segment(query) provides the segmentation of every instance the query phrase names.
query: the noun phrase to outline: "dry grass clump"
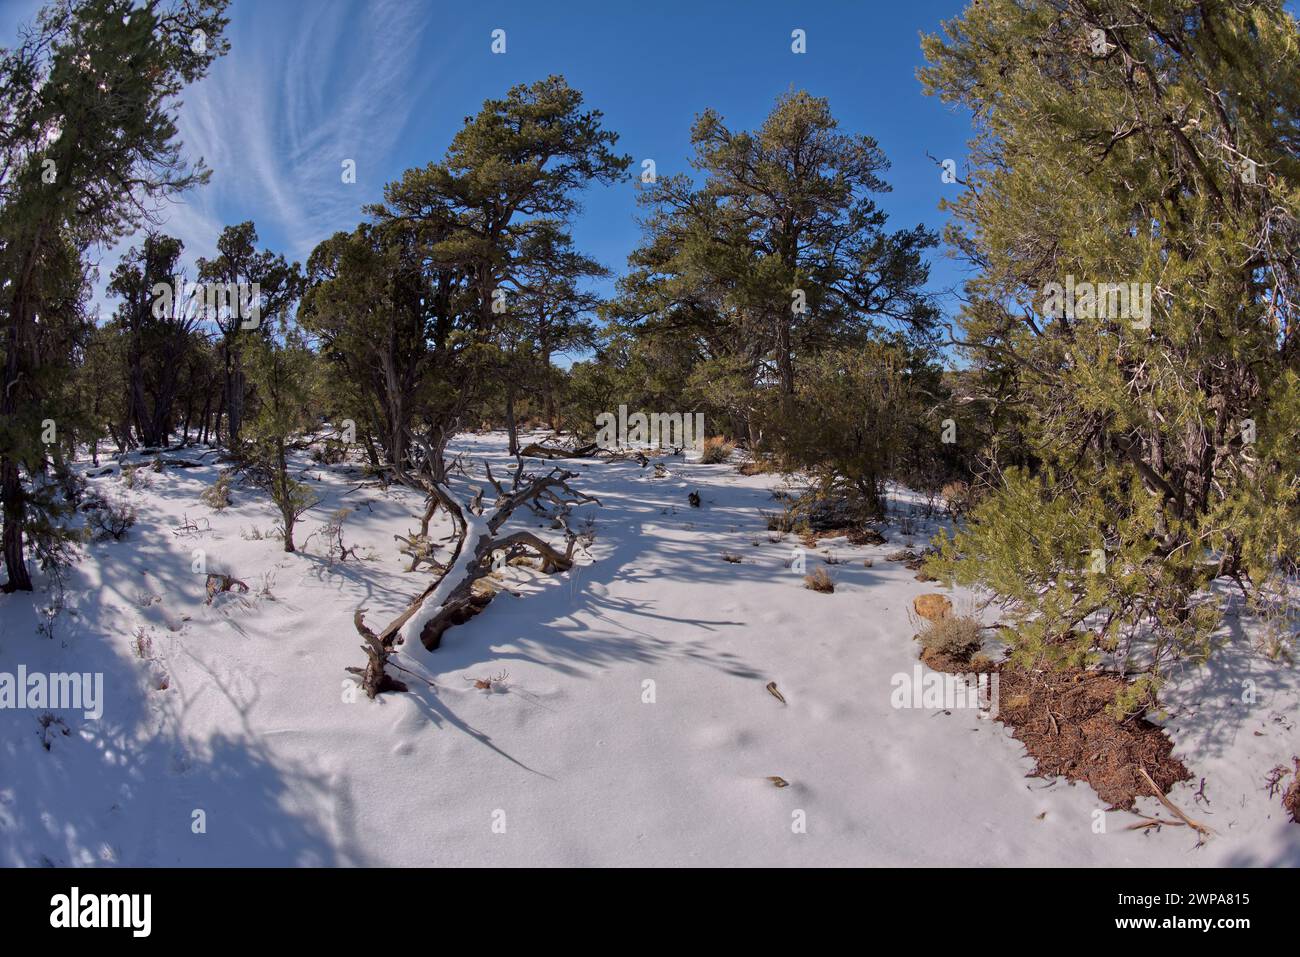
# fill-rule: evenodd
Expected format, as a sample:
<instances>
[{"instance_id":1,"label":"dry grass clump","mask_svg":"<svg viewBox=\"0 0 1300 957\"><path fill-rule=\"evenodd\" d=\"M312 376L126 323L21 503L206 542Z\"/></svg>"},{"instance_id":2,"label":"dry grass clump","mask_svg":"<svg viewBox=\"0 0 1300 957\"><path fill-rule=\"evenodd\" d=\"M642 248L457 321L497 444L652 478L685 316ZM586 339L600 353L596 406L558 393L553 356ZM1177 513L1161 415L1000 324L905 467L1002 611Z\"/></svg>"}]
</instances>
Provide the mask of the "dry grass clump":
<instances>
[{"instance_id":1,"label":"dry grass clump","mask_svg":"<svg viewBox=\"0 0 1300 957\"><path fill-rule=\"evenodd\" d=\"M230 491L231 480L229 474L223 474L209 487L200 494L200 501L206 505L219 512L231 504Z\"/></svg>"},{"instance_id":2,"label":"dry grass clump","mask_svg":"<svg viewBox=\"0 0 1300 957\"><path fill-rule=\"evenodd\" d=\"M728 441L722 436L704 438L700 460L701 464L719 464L726 463L730 458L735 448L734 443Z\"/></svg>"},{"instance_id":3,"label":"dry grass clump","mask_svg":"<svg viewBox=\"0 0 1300 957\"><path fill-rule=\"evenodd\" d=\"M982 641L982 626L979 620L973 617L948 615L932 622L917 636L926 653L963 661L970 659L980 648Z\"/></svg>"},{"instance_id":4,"label":"dry grass clump","mask_svg":"<svg viewBox=\"0 0 1300 957\"><path fill-rule=\"evenodd\" d=\"M811 590L822 593L833 593L835 589L834 582L832 578L825 568L819 568L811 574L805 575L804 581L805 587Z\"/></svg>"}]
</instances>

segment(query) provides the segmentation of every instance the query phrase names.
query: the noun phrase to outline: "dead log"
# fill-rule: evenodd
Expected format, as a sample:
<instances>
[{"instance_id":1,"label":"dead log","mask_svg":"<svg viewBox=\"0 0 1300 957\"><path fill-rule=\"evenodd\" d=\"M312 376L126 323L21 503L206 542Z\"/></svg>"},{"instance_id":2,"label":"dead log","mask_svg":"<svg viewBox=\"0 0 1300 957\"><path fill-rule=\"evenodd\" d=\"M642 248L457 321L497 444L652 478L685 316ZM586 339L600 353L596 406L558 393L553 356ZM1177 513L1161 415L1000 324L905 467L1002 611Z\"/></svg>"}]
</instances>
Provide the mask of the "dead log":
<instances>
[{"instance_id":1,"label":"dead log","mask_svg":"<svg viewBox=\"0 0 1300 957\"><path fill-rule=\"evenodd\" d=\"M590 457L596 453L599 447L595 442L571 448L556 446L547 446L542 443L530 443L521 450L519 455L523 457L548 459L581 458Z\"/></svg>"},{"instance_id":2,"label":"dead log","mask_svg":"<svg viewBox=\"0 0 1300 957\"><path fill-rule=\"evenodd\" d=\"M354 625L365 640L361 647L368 657L366 668L348 667L347 671L357 675L361 680L361 686L369 698L373 699L379 694L388 691L404 692L409 690L405 683L390 676L386 671L387 659L391 653L365 625L363 617L364 608L359 608L354 615Z\"/></svg>"},{"instance_id":3,"label":"dead log","mask_svg":"<svg viewBox=\"0 0 1300 957\"><path fill-rule=\"evenodd\" d=\"M601 503L594 497L576 491L567 483L579 474L556 467L544 475L528 474L519 460L508 486L497 480L489 466L485 466L487 480L497 496L493 505L485 505L481 488L467 501L458 500L445 483L421 480L433 500L447 511L456 529L456 544L451 558L429 585L393 620L376 634L364 625L359 611L353 623L366 642L364 647L371 659L366 669L350 669L377 688L381 679L369 671L377 668L382 675L387 655L402 649L408 656L437 649L447 628L466 622L485 608L495 592L474 586L497 566L530 552L540 557L544 573L570 570L578 537L567 525L568 509L578 503ZM527 530L499 534L515 510L525 505L537 509L542 501L556 505L556 520L566 536L563 552ZM408 624L419 614L418 631Z\"/></svg>"}]
</instances>

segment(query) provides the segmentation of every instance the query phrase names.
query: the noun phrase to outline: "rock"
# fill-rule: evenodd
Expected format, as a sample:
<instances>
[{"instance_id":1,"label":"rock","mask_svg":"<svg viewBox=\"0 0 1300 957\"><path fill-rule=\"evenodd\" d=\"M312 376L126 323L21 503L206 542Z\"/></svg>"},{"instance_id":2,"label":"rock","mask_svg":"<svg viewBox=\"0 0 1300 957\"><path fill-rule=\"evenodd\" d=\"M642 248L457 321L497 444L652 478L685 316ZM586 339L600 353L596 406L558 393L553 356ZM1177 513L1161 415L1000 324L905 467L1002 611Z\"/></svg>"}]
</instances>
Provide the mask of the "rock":
<instances>
[{"instance_id":1,"label":"rock","mask_svg":"<svg viewBox=\"0 0 1300 957\"><path fill-rule=\"evenodd\" d=\"M952 603L947 597L937 593L928 593L915 597L914 602L914 609L919 616L930 621L938 621L950 615L952 611Z\"/></svg>"}]
</instances>

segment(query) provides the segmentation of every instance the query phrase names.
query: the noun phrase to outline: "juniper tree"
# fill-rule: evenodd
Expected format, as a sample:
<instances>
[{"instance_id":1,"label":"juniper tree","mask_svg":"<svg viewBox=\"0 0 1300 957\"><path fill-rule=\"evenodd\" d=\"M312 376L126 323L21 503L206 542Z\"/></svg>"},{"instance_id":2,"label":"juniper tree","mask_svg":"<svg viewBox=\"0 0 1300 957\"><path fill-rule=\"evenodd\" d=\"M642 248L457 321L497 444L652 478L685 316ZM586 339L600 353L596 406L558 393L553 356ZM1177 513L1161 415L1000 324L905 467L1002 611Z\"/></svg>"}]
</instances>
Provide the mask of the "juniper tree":
<instances>
[{"instance_id":1,"label":"juniper tree","mask_svg":"<svg viewBox=\"0 0 1300 957\"><path fill-rule=\"evenodd\" d=\"M0 52L0 190L0 309L3 320L3 375L0 384L0 494L4 507L3 547L8 591L32 589L23 554L29 495L23 479L43 470L47 455L41 423L50 417L47 402L71 342L45 334L73 275L78 289L82 278L79 257L89 246L110 244L136 226L152 203L204 180L202 163L190 167L181 157L175 122L176 96L185 84L202 77L215 57L224 53L225 0L179 0L141 4L125 0L60 0L47 6L14 49Z\"/></svg>"},{"instance_id":2,"label":"juniper tree","mask_svg":"<svg viewBox=\"0 0 1300 957\"><path fill-rule=\"evenodd\" d=\"M289 468L287 450L294 438L311 424L313 370L316 358L295 332L291 332L282 344L269 337L253 339L244 347L245 367L257 394L257 404L246 430L246 457L266 479L273 502L280 511L284 552L295 552L293 533L298 519L320 501L308 485L293 478Z\"/></svg>"},{"instance_id":3,"label":"juniper tree","mask_svg":"<svg viewBox=\"0 0 1300 957\"><path fill-rule=\"evenodd\" d=\"M774 388L782 419L790 419L800 364L847 332L881 324L897 325L924 336L930 333L938 314L921 289L929 273L921 255L938 241L923 225L890 233L874 197L890 189L881 177L889 163L873 137L841 131L826 100L801 91L783 95L757 131L734 130L714 110L706 110L692 125L693 165L704 180L699 186L686 174L661 177L646 185L640 201L649 212L643 223L645 239L629 259L633 270L624 282L615 313L644 337L684 339L695 345L695 362L705 366L698 380L705 389L732 382L725 399L730 413L750 419L756 439L755 392ZM792 421L773 420L776 430L792 427Z\"/></svg>"},{"instance_id":4,"label":"juniper tree","mask_svg":"<svg viewBox=\"0 0 1300 957\"><path fill-rule=\"evenodd\" d=\"M417 422L438 420L454 394L454 370L464 349L463 272L431 261L426 250L444 231L427 222L418 227L408 222L363 223L350 233L339 232L316 247L308 258L306 288L297 320L317 338L328 375L329 392L336 409L357 423L361 437L376 436L387 463L405 480L413 463L410 437Z\"/></svg>"},{"instance_id":5,"label":"juniper tree","mask_svg":"<svg viewBox=\"0 0 1300 957\"><path fill-rule=\"evenodd\" d=\"M600 110L583 110L583 96L558 75L534 83L512 87L504 98L488 100L454 137L443 161L407 171L399 181L385 188L384 202L369 209L378 222L412 224L422 232L429 262L461 274L456 300L470 344L489 347L466 352L468 375L457 378L458 407L447 413L453 419L478 397L484 374L508 384L509 375L501 359L518 327L510 316L512 298L526 281L522 273L544 261L547 251L568 247L567 222L578 208L577 192L592 183L612 183L623 177L631 158L613 153L618 134L603 128ZM571 257L553 260L557 265L580 270L569 274L573 280L592 271L586 263ZM448 431L443 427L423 440L439 456ZM512 421L510 431L512 452L518 445Z\"/></svg>"},{"instance_id":6,"label":"juniper tree","mask_svg":"<svg viewBox=\"0 0 1300 957\"><path fill-rule=\"evenodd\" d=\"M941 429L934 411L941 386L941 370L932 351L916 347L900 335L826 349L804 361L795 396L790 397L793 415L803 425L789 435L787 453L801 463L815 485L813 501L837 503L837 514L862 521L884 516L883 487L886 478L912 472L916 459L933 460L940 445Z\"/></svg>"},{"instance_id":7,"label":"juniper tree","mask_svg":"<svg viewBox=\"0 0 1300 957\"><path fill-rule=\"evenodd\" d=\"M1266 585L1280 561L1295 560L1300 487L1297 277L1300 273L1300 30L1279 1L982 0L923 43L925 89L974 112L968 187L952 204L952 239L978 268L961 321L961 340L977 367L1006 372L1037 470L1004 469L994 490L945 550L936 572L989 586L1012 601L1010 639L1019 660L1082 664L1106 653L1128 654L1151 669L1133 697L1152 691L1171 658L1208 655L1219 615L1206 596L1207 585L1224 578L1250 596ZM1132 303L1150 283L1149 318ZM1124 284L1130 309L1118 315L1124 300L1110 284ZM1079 295L1064 303L1059 292L1073 283Z\"/></svg>"},{"instance_id":8,"label":"juniper tree","mask_svg":"<svg viewBox=\"0 0 1300 957\"><path fill-rule=\"evenodd\" d=\"M302 280L299 263L288 263L282 255L256 249L258 237L253 221L225 227L217 241L218 255L213 259L200 259L197 264L198 278L208 285L205 297L211 318L218 326L224 372L223 406L227 424L225 439L228 448L238 452L246 398L246 387L243 357L246 342L263 339L286 321L289 312L301 296ZM219 290L221 295L212 295L210 290Z\"/></svg>"},{"instance_id":9,"label":"juniper tree","mask_svg":"<svg viewBox=\"0 0 1300 957\"><path fill-rule=\"evenodd\" d=\"M150 232L139 247L131 247L113 273L107 290L122 300L115 314L115 326L124 339L126 391L121 423L122 437L128 448L138 444L132 437L133 428L140 444L156 447L166 444L172 423L173 409L186 354L199 319L198 313L182 296L157 294L157 287L178 290L183 282L178 265L183 246L179 239Z\"/></svg>"}]
</instances>

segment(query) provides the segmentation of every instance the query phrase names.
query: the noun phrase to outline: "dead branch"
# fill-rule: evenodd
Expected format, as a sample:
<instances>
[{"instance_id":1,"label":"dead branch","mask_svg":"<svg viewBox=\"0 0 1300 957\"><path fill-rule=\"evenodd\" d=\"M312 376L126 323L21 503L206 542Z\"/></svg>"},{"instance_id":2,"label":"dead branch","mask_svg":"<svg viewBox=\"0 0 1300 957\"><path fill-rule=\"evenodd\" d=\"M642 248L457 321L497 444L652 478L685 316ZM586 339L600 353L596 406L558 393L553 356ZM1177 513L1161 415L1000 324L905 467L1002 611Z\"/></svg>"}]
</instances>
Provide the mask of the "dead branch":
<instances>
[{"instance_id":1,"label":"dead branch","mask_svg":"<svg viewBox=\"0 0 1300 957\"><path fill-rule=\"evenodd\" d=\"M1198 832L1202 841L1214 833L1209 827L1192 820L1166 797L1163 792L1153 780L1144 768L1137 767L1139 773L1149 786L1156 797L1166 808L1188 826Z\"/></svg>"},{"instance_id":2,"label":"dead branch","mask_svg":"<svg viewBox=\"0 0 1300 957\"><path fill-rule=\"evenodd\" d=\"M354 615L354 625L365 640L361 647L368 657L368 662L365 668L349 667L345 670L360 677L362 688L371 699L386 691L398 691L403 692L409 690L403 682L390 676L386 671L387 661L391 651L385 647L364 623L363 615L365 608L358 608Z\"/></svg>"},{"instance_id":3,"label":"dead branch","mask_svg":"<svg viewBox=\"0 0 1300 957\"><path fill-rule=\"evenodd\" d=\"M496 502L484 504L484 488L476 488L468 501L459 500L445 483L419 477L431 501L424 525L439 504L453 521L455 546L451 557L443 566L432 559L433 550L426 535L395 536L412 557L411 571L423 561L437 569L437 577L395 618L376 634L364 625L359 611L353 620L370 660L365 669L348 669L362 676L363 686L377 694L392 687L381 687L387 656L407 642L418 640L426 651L436 651L447 628L464 623L483 610L495 595L494 589L474 586L492 571L494 555L504 553L504 562L530 551L540 557L544 573L570 570L579 537L567 524L568 509L577 504L600 502L594 497L575 491L568 483L579 474L556 467L544 475L526 473L520 457L508 483L497 479L489 467L484 468ZM553 503L555 524L565 533L565 549L561 551L528 530L498 535L515 510L526 505L537 510L539 502ZM424 619L417 634L401 635L406 625L432 601L438 603Z\"/></svg>"},{"instance_id":4,"label":"dead branch","mask_svg":"<svg viewBox=\"0 0 1300 957\"><path fill-rule=\"evenodd\" d=\"M598 450L599 446L595 443L587 444L570 448L559 446L548 446L541 443L530 443L521 450L519 454L524 457L548 459L585 458L593 456Z\"/></svg>"},{"instance_id":5,"label":"dead branch","mask_svg":"<svg viewBox=\"0 0 1300 957\"><path fill-rule=\"evenodd\" d=\"M213 598L217 593L229 591L236 589L243 593L249 592L249 586L244 582L229 575L220 573L208 573L206 584L206 604L211 604Z\"/></svg>"}]
</instances>

